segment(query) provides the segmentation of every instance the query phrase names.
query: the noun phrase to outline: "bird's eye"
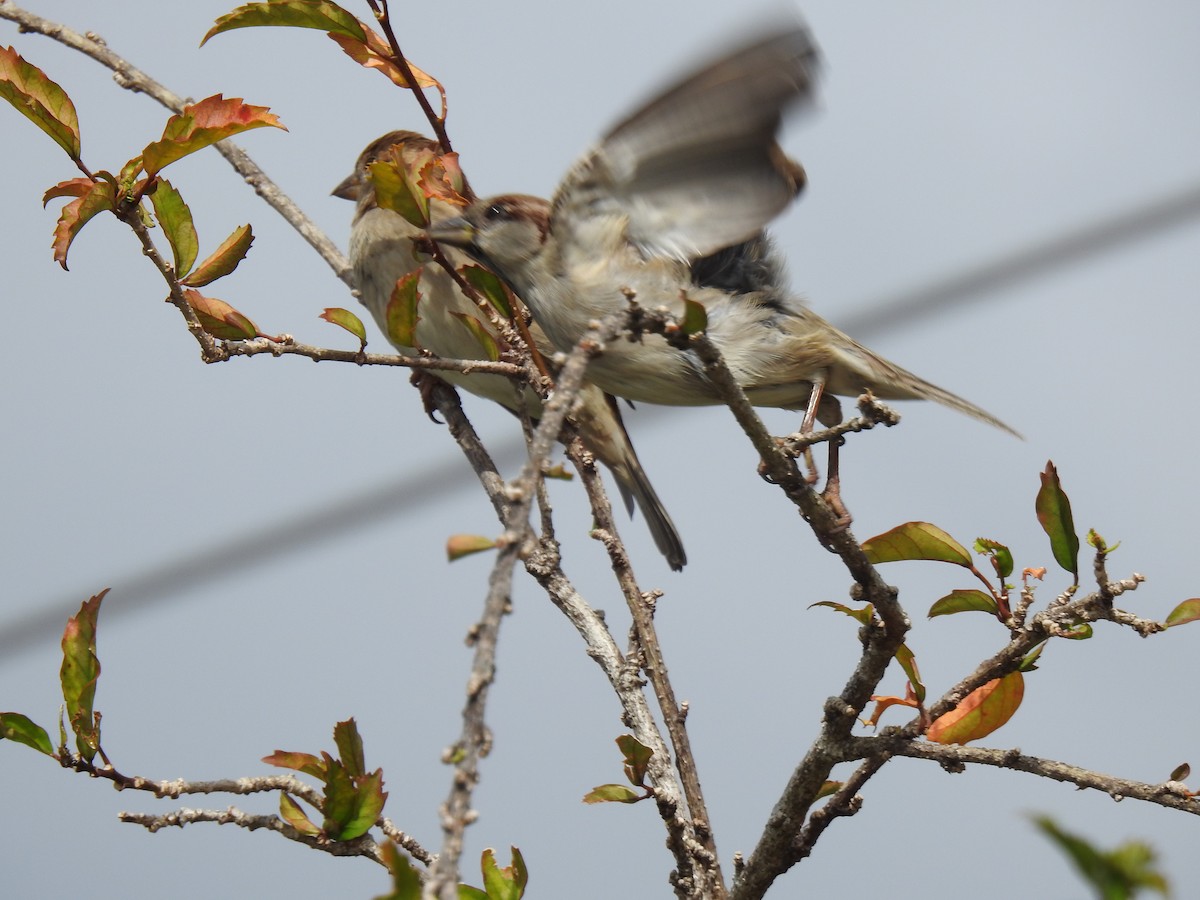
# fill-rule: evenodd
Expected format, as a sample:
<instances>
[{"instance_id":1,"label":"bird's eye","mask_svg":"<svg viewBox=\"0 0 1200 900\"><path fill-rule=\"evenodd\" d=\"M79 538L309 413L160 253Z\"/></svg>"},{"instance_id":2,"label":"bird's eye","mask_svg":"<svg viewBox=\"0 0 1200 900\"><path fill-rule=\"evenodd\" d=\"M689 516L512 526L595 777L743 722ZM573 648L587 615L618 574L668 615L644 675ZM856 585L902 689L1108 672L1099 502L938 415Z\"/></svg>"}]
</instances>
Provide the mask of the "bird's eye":
<instances>
[{"instance_id":1,"label":"bird's eye","mask_svg":"<svg viewBox=\"0 0 1200 900\"><path fill-rule=\"evenodd\" d=\"M512 218L511 211L507 204L497 203L490 206L486 212L486 218L490 221L504 221Z\"/></svg>"}]
</instances>

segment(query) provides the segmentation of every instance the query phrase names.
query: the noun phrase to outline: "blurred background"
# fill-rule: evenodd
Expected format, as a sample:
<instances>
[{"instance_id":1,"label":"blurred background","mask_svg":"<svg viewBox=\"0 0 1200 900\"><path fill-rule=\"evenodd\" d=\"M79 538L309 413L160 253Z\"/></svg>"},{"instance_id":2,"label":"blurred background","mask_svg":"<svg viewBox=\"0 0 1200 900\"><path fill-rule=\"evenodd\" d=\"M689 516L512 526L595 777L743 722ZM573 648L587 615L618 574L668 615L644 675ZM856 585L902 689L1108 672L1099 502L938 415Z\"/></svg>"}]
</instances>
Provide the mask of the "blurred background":
<instances>
[{"instance_id":1,"label":"blurred background","mask_svg":"<svg viewBox=\"0 0 1200 900\"><path fill-rule=\"evenodd\" d=\"M104 747L119 770L158 779L262 775L270 751L332 749L332 724L356 716L370 767L384 767L391 818L433 850L450 775L438 755L457 735L470 654L462 639L481 608L490 556L445 562L448 534L498 532L492 511L444 429L428 422L404 370L257 358L206 367L129 232L104 217L85 229L62 273L49 252L59 204L39 205L44 188L76 174L65 155L13 110L0 110L5 152L0 242L5 316L0 562L9 582L0 612L0 703L55 731L62 624L90 594L111 586L99 626ZM789 125L783 146L808 169L809 190L776 229L795 289L825 316L894 361L988 409L1026 434L1024 443L938 406L900 403L901 426L852 437L843 452L843 492L860 539L913 519L934 522L966 544L981 535L1009 543L1019 566L1049 566L1042 602L1068 586L1033 515L1039 472L1053 458L1073 503L1077 527L1120 542L1110 574L1149 577L1122 605L1154 619L1200 591L1200 577L1189 562L1200 476L1194 463L1195 337L1200 320L1200 7L1187 3L852 4L814 0L801 7L826 57L818 109ZM854 622L810 603L845 599L849 578L774 488L758 479L755 455L725 409L666 411L643 406L626 417L643 462L680 528L692 563L671 574L638 520L621 526L643 587L664 589L657 621L677 693L691 704L689 725L727 874L734 851L751 852L778 794L858 656ZM613 0L598 7L519 0L467 3L396 10L402 47L450 91L450 131L476 189L549 194L566 169L606 126L748 21L736 3ZM489 716L496 747L484 764L466 856L520 846L536 897L667 896L670 860L653 808L579 803L591 786L620 779L619 708L570 626L522 574L504 628ZM1134 837L1156 846L1179 897L1200 895L1195 821L1174 812L1005 771L946 772L900 759L869 783L859 816L836 824L775 892L839 897L882 888L895 897L1086 896L1068 864L1029 824L1038 812L1106 847ZM251 29L198 41L233 1L103 4L30 0L32 11L105 37L112 48L177 92L198 99L219 91L273 108L290 130L258 129L240 143L343 248L352 208L329 195L367 142L389 129L424 127L413 98L351 61L317 31ZM207 805L201 797L168 803L68 774L22 746L3 744L0 867L11 896L173 896L371 897L388 889L383 869L307 851L271 834L204 825L152 834L116 821L117 812ZM1200 727L1186 705L1196 672L1194 628L1147 640L1101 624L1093 640L1049 646L1017 718L984 742L1156 783L1195 754ZM349 349L354 340L316 315L354 302L326 265L210 151L174 165L170 178L192 207L206 255L235 227L250 221L258 237L247 261L213 290L269 331ZM114 169L160 133L167 113L80 55L2 21L0 37L61 83L79 107L88 166ZM908 641L935 696L1005 642L1004 629L982 615L926 620L929 604L970 577L952 567L904 562L884 569L915 622ZM622 636L628 621L577 484L551 484L567 572ZM517 426L506 413L466 397L471 419L515 472ZM240 809L271 812L275 797L237 798ZM769 411L776 433L795 430L799 416ZM902 694L899 669L880 687Z\"/></svg>"}]
</instances>

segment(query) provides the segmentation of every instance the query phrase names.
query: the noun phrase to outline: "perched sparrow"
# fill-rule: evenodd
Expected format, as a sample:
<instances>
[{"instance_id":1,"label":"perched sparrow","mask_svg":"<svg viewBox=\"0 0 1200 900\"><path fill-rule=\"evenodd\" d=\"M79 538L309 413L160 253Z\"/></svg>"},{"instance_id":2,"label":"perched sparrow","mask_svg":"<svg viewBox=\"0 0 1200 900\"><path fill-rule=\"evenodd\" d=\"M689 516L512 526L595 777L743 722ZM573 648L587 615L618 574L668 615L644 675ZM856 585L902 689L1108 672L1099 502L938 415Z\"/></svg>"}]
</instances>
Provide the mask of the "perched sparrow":
<instances>
[{"instance_id":1,"label":"perched sparrow","mask_svg":"<svg viewBox=\"0 0 1200 900\"><path fill-rule=\"evenodd\" d=\"M354 172L333 190L334 195L357 202L350 238L350 257L362 301L384 333L388 334L385 311L397 280L428 261L414 248L413 239L421 236L421 230L394 211L378 207L368 166L385 156L411 168L438 151L435 143L414 132L396 131L377 139L361 153ZM686 562L686 554L673 523L646 476L621 421L615 400L593 385L585 384L571 417L588 449L612 471L628 507L632 498L641 509L656 544L674 570L680 570ZM420 301L415 337L418 346L444 358L473 359L481 357L480 341L464 323L463 316L476 320L494 338L496 331L474 302L462 294L447 272L432 264L426 264L419 279ZM523 400L512 380L500 375L440 371L432 373L452 384L516 410L522 403L535 419L542 403L533 391L525 388ZM430 217L433 223L458 215L462 208L435 198L430 199ZM542 353L549 356L554 349L535 323L530 330ZM470 261L452 249L447 255L456 267ZM396 346L401 354L416 355L416 347Z\"/></svg>"},{"instance_id":2,"label":"perched sparrow","mask_svg":"<svg viewBox=\"0 0 1200 900\"><path fill-rule=\"evenodd\" d=\"M619 123L565 177L551 202L518 194L475 201L459 219L444 221L428 231L436 241L461 246L507 280L524 301L556 347L568 352L595 321L624 308L631 297L647 309L662 307L681 318L686 298L705 306L707 334L754 405L807 410L804 426L841 421L836 400L823 392L854 396L868 390L882 399L930 399L1016 434L1012 429L982 409L894 365L858 343L805 307L785 286L781 259L762 230L804 187L804 169L786 157L775 142L783 111L811 98L818 56L807 30L793 22L694 72ZM671 405L703 405L721 402L695 356L649 333L636 340L613 340L589 366L588 376L605 391L629 399Z\"/></svg>"}]
</instances>

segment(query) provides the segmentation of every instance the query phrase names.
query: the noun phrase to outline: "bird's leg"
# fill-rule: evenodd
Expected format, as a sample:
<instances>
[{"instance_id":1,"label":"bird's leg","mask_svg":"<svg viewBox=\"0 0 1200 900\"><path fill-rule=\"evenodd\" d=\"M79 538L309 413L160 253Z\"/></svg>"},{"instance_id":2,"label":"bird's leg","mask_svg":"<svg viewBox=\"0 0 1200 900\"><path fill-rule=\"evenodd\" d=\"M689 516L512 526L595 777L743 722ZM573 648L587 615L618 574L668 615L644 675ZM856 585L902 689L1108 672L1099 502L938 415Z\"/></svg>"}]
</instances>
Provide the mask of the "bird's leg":
<instances>
[{"instance_id":1,"label":"bird's leg","mask_svg":"<svg viewBox=\"0 0 1200 900\"><path fill-rule=\"evenodd\" d=\"M823 370L813 378L809 401L800 429L801 434L807 436L813 433L817 414L824 390L826 376ZM809 484L815 484L819 479L819 475L812 453L811 446L806 446L803 451L805 463L808 472L807 479ZM831 449L831 479L833 476L834 455Z\"/></svg>"},{"instance_id":2,"label":"bird's leg","mask_svg":"<svg viewBox=\"0 0 1200 900\"><path fill-rule=\"evenodd\" d=\"M841 500L840 491L839 450L846 439L839 435L829 440L828 471L825 488L821 496L831 508L837 518L836 525L838 531L847 527L852 523L852 517Z\"/></svg>"}]
</instances>

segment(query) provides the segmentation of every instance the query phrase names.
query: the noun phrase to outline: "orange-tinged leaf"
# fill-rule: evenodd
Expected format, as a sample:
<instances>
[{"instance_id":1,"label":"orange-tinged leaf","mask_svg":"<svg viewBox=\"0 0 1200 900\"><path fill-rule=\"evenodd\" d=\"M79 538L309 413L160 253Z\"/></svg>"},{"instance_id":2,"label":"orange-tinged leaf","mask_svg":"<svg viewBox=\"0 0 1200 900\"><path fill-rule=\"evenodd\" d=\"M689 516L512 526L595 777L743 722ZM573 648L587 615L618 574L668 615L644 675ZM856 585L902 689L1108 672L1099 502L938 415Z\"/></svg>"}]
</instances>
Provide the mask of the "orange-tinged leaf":
<instances>
[{"instance_id":1,"label":"orange-tinged leaf","mask_svg":"<svg viewBox=\"0 0 1200 900\"><path fill-rule=\"evenodd\" d=\"M454 207L465 208L470 201L464 175L459 164L459 155L455 152L447 154L431 154L428 160L419 167L418 185L426 197L438 199Z\"/></svg>"},{"instance_id":2,"label":"orange-tinged leaf","mask_svg":"<svg viewBox=\"0 0 1200 900\"><path fill-rule=\"evenodd\" d=\"M497 546L495 539L477 535L457 534L449 537L446 546L447 559L453 561L472 554L489 550Z\"/></svg>"},{"instance_id":3,"label":"orange-tinged leaf","mask_svg":"<svg viewBox=\"0 0 1200 900\"><path fill-rule=\"evenodd\" d=\"M0 48L0 96L47 134L75 160L80 158L80 138L78 118L72 102L64 90L41 70L24 60L12 47Z\"/></svg>"},{"instance_id":4,"label":"orange-tinged leaf","mask_svg":"<svg viewBox=\"0 0 1200 900\"><path fill-rule=\"evenodd\" d=\"M617 745L623 756L625 773L630 782L636 786L643 786L649 763L654 752L631 735L625 733L616 739Z\"/></svg>"},{"instance_id":5,"label":"orange-tinged leaf","mask_svg":"<svg viewBox=\"0 0 1200 900\"><path fill-rule=\"evenodd\" d=\"M506 318L512 319L515 306L511 292L500 278L489 270L477 264L468 264L459 268L459 272L468 283L483 295L488 302Z\"/></svg>"},{"instance_id":6,"label":"orange-tinged leaf","mask_svg":"<svg viewBox=\"0 0 1200 900\"><path fill-rule=\"evenodd\" d=\"M235 269L246 256L254 240L254 236L250 225L246 224L234 230L225 241L191 273L181 282L192 287L201 287L229 274Z\"/></svg>"},{"instance_id":7,"label":"orange-tinged leaf","mask_svg":"<svg viewBox=\"0 0 1200 900\"><path fill-rule=\"evenodd\" d=\"M376 69L395 84L401 87L413 88L404 74L391 58L392 52L387 43L373 30L366 30L365 41L342 34L332 33L327 34L348 55L363 67ZM446 96L444 88L437 80L413 64L410 59L408 66L419 88L433 87L438 90L441 100L441 113L440 117L444 122L446 115Z\"/></svg>"},{"instance_id":8,"label":"orange-tinged leaf","mask_svg":"<svg viewBox=\"0 0 1200 900\"><path fill-rule=\"evenodd\" d=\"M998 679L994 679L967 695L954 709L937 719L930 727L927 733L928 740L944 744L963 744L987 736L1005 724L1015 713L1023 700L1024 682L1021 672L1013 672Z\"/></svg>"},{"instance_id":9,"label":"orange-tinged leaf","mask_svg":"<svg viewBox=\"0 0 1200 900\"><path fill-rule=\"evenodd\" d=\"M361 319L354 313L343 308L326 308L318 317L340 327L354 335L360 342L361 347L365 347L367 342L366 329Z\"/></svg>"},{"instance_id":10,"label":"orange-tinged leaf","mask_svg":"<svg viewBox=\"0 0 1200 900\"><path fill-rule=\"evenodd\" d=\"M93 183L87 191L64 206L56 226L53 243L54 259L67 271L67 255L71 244L86 223L101 212L115 209L115 188L110 182L101 180Z\"/></svg>"},{"instance_id":11,"label":"orange-tinged leaf","mask_svg":"<svg viewBox=\"0 0 1200 900\"><path fill-rule=\"evenodd\" d=\"M982 591L974 589L958 589L941 598L934 603L927 614L929 618L968 611L980 611L988 613L994 616L998 614L998 609L995 599L990 595Z\"/></svg>"},{"instance_id":12,"label":"orange-tinged leaf","mask_svg":"<svg viewBox=\"0 0 1200 900\"><path fill-rule=\"evenodd\" d=\"M302 834L313 836L320 834L320 828L310 820L305 812L293 798L284 791L280 796L280 815L283 820Z\"/></svg>"},{"instance_id":13,"label":"orange-tinged leaf","mask_svg":"<svg viewBox=\"0 0 1200 900\"><path fill-rule=\"evenodd\" d=\"M81 755L90 763L99 748L99 729L94 712L94 699L101 666L96 653L96 635L98 616L101 604L109 589L105 589L82 604L78 613L69 619L62 638L63 661L60 672L60 678L68 721L76 737L76 745Z\"/></svg>"},{"instance_id":14,"label":"orange-tinged leaf","mask_svg":"<svg viewBox=\"0 0 1200 900\"><path fill-rule=\"evenodd\" d=\"M43 206L47 205L50 200L63 197L82 197L91 190L95 182L91 178L81 177L61 182L48 189L43 196Z\"/></svg>"},{"instance_id":15,"label":"orange-tinged leaf","mask_svg":"<svg viewBox=\"0 0 1200 900\"><path fill-rule=\"evenodd\" d=\"M263 762L274 766L299 771L317 778L324 780L325 776L325 764L323 760L311 754L277 750L272 754L262 758Z\"/></svg>"},{"instance_id":16,"label":"orange-tinged leaf","mask_svg":"<svg viewBox=\"0 0 1200 900\"><path fill-rule=\"evenodd\" d=\"M161 139L148 145L142 152L142 165L148 175L155 175L166 166L188 155L226 138L260 127L275 127L286 130L275 115L266 107L252 106L244 103L241 98L224 98L222 94L216 94L197 103L186 106L182 112L171 117L166 125Z\"/></svg>"},{"instance_id":17,"label":"orange-tinged leaf","mask_svg":"<svg viewBox=\"0 0 1200 900\"><path fill-rule=\"evenodd\" d=\"M331 33L338 33L359 41L365 39L365 26L346 10L334 3L323 0L272 0L272 2L248 3L216 19L214 25L201 40L201 46L217 34L240 28L266 26L296 27L315 29Z\"/></svg>"},{"instance_id":18,"label":"orange-tinged leaf","mask_svg":"<svg viewBox=\"0 0 1200 900\"><path fill-rule=\"evenodd\" d=\"M876 703L875 709L867 720L863 720L863 724L869 727L876 727L882 713L893 706L901 706L916 709L920 707L909 685L905 697L889 696L872 696L871 700Z\"/></svg>"},{"instance_id":19,"label":"orange-tinged leaf","mask_svg":"<svg viewBox=\"0 0 1200 900\"><path fill-rule=\"evenodd\" d=\"M1048 460L1045 471L1040 474L1041 485L1035 503L1037 518L1050 540L1052 552L1057 563L1078 582L1078 563L1079 539L1075 531L1069 499L1062 489L1055 466Z\"/></svg>"},{"instance_id":20,"label":"orange-tinged leaf","mask_svg":"<svg viewBox=\"0 0 1200 900\"><path fill-rule=\"evenodd\" d=\"M634 790L627 785L615 784L598 785L582 797L583 803L592 804L606 802L635 803L645 799L645 795Z\"/></svg>"},{"instance_id":21,"label":"orange-tinged leaf","mask_svg":"<svg viewBox=\"0 0 1200 900\"><path fill-rule=\"evenodd\" d=\"M26 745L47 755L53 755L54 750L47 732L23 714L12 712L0 712L0 739L7 739Z\"/></svg>"},{"instance_id":22,"label":"orange-tinged leaf","mask_svg":"<svg viewBox=\"0 0 1200 900\"><path fill-rule=\"evenodd\" d=\"M253 338L259 333L255 324L240 312L224 301L203 295L198 291L191 289L185 289L184 294L204 330L216 338L224 340L248 340Z\"/></svg>"},{"instance_id":23,"label":"orange-tinged leaf","mask_svg":"<svg viewBox=\"0 0 1200 900\"><path fill-rule=\"evenodd\" d=\"M423 268L419 267L398 279L385 309L385 321L388 341L398 348L419 348L416 337L416 331L420 318L418 309L422 296L418 288Z\"/></svg>"},{"instance_id":24,"label":"orange-tinged leaf","mask_svg":"<svg viewBox=\"0 0 1200 900\"><path fill-rule=\"evenodd\" d=\"M1176 626L1195 621L1200 618L1200 598L1192 598L1181 603L1175 607L1167 617L1164 624L1168 627Z\"/></svg>"},{"instance_id":25,"label":"orange-tinged leaf","mask_svg":"<svg viewBox=\"0 0 1200 900\"><path fill-rule=\"evenodd\" d=\"M874 564L904 560L944 561L966 567L971 567L971 557L966 549L938 527L926 522L908 522L865 541L862 546L870 562Z\"/></svg>"},{"instance_id":26,"label":"orange-tinged leaf","mask_svg":"<svg viewBox=\"0 0 1200 900\"><path fill-rule=\"evenodd\" d=\"M496 362L500 357L500 349L499 344L489 327L472 315L462 313L452 312L451 315L460 320L476 339L484 352L484 358Z\"/></svg>"},{"instance_id":27,"label":"orange-tinged leaf","mask_svg":"<svg viewBox=\"0 0 1200 900\"><path fill-rule=\"evenodd\" d=\"M195 261L198 251L198 239L190 209L176 189L165 179L160 179L150 197L156 216L172 249L176 275L181 278L189 272Z\"/></svg>"},{"instance_id":28,"label":"orange-tinged leaf","mask_svg":"<svg viewBox=\"0 0 1200 900\"><path fill-rule=\"evenodd\" d=\"M482 852L481 867L485 890L489 900L520 900L528 881L528 872L522 856L514 845L510 849L512 863L502 869L496 864L494 851L490 848Z\"/></svg>"}]
</instances>

